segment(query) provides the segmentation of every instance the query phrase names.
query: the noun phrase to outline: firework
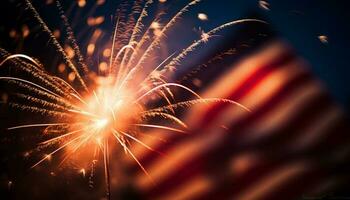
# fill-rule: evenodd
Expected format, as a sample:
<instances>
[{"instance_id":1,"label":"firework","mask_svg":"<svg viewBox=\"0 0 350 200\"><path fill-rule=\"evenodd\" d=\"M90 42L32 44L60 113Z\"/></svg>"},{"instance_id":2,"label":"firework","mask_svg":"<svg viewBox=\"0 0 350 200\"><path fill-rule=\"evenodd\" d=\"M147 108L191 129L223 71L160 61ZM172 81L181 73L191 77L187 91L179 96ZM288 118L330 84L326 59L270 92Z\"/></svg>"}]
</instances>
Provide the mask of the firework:
<instances>
[{"instance_id":1,"label":"firework","mask_svg":"<svg viewBox=\"0 0 350 200\"><path fill-rule=\"evenodd\" d=\"M178 53L170 55L158 65L147 61L153 56L155 51L165 40L167 32L180 20L183 14L190 11L201 0L195 0L186 5L163 25L158 24L160 15L156 15L148 27L143 22L148 16L148 8L155 3L151 0L145 1L136 1L132 7L132 11L127 18L136 20L126 20L124 15L117 13L115 28L113 32L112 43L109 51L104 52L104 56L109 58L109 63L100 64L101 75L97 77L89 76L90 71L78 46L71 27L59 1L55 1L60 16L67 33L67 38L71 47L72 57L61 45L29 0L25 1L26 10L30 13L50 39L50 44L54 46L58 54L71 72L68 81L46 72L44 66L37 60L26 55L20 54L9 55L4 49L0 49L1 59L0 67L11 66L26 74L28 78L9 76L0 77L0 80L19 88L18 93L12 94L16 97L8 104L14 108L52 117L53 121L49 123L21 124L7 129L11 130L38 127L44 128L44 133L50 137L41 142L35 150L43 151L49 147L55 147L55 149L33 164L32 169L51 157L59 151L64 151L64 156L61 163L68 160L80 151L85 151L90 155L81 157L94 163L100 154L104 162L107 197L110 199L109 162L111 158L110 149L113 144L118 143L126 153L130 155L147 176L147 171L138 160L129 147L131 142L139 143L151 151L156 151L137 138L138 134L143 134L146 129L162 129L182 134L188 132L188 127L176 114L176 110L180 108L187 108L195 104L204 104L220 102L232 104L248 111L246 107L236 102L225 99L203 99L199 95L189 88L176 82L169 82L177 68L181 67L182 60L201 45L205 44L215 34L227 27L246 22L265 22L255 19L243 19L229 22L219 26L207 32L202 31L200 38ZM174 87L194 96L194 98L179 102L175 100ZM149 106L154 99L158 101L163 100L164 105L153 107ZM92 54L95 47L93 43L88 48L88 54ZM91 19L90 24L100 23L101 19ZM86 172L84 168L79 171L84 177ZM203 20L207 18L205 14L201 13ZM84 0L78 6L84 6ZM220 55L212 59L220 59ZM162 123L154 123L161 119ZM192 75L202 68L198 68Z\"/></svg>"}]
</instances>

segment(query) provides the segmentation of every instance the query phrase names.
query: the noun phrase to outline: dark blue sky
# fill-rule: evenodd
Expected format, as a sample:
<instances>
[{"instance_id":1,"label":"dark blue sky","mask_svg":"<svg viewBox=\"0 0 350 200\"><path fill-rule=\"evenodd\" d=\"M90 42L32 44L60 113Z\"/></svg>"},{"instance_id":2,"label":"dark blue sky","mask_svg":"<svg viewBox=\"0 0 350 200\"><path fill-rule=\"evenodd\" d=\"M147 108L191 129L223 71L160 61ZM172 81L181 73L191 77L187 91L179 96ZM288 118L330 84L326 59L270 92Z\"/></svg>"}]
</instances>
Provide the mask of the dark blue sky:
<instances>
[{"instance_id":1,"label":"dark blue sky","mask_svg":"<svg viewBox=\"0 0 350 200\"><path fill-rule=\"evenodd\" d=\"M296 50L298 54L307 60L310 64L312 70L316 76L320 78L338 103L342 104L348 111L350 107L350 82L348 76L350 72L348 64L348 58L350 58L349 43L348 38L350 34L349 21L350 17L349 10L349 3L345 0L268 0L270 10L265 10L259 7L259 0L202 0L202 2L192 8L190 12L186 14L186 19L193 19L197 27L200 26L206 31L212 28L229 21L246 17L253 13L258 13L270 23L272 28L283 38L287 40ZM95 15L114 15L120 0L106 0L105 5L96 10ZM49 20L49 25L53 24L49 17L57 18L57 11L48 10L40 1L34 1L35 5L46 20ZM210 21L200 22L197 18L197 13L203 12L208 15ZM167 0L175 5L174 11L177 10L176 5L182 5L189 0ZM2 7L3 9L15 10L21 7L19 3L10 3L10 8ZM323 44L318 38L319 34L328 36L328 44ZM72 4L72 0L61 0L66 11ZM108 18L104 24L106 30L112 30L113 25ZM10 21L4 21L3 25L9 27L14 24ZM86 24L81 22L82 27L76 26L75 30L81 30ZM9 46L4 40L3 43L4 48ZM9 2L16 2L18 1L9 0Z\"/></svg>"},{"instance_id":2,"label":"dark blue sky","mask_svg":"<svg viewBox=\"0 0 350 200\"><path fill-rule=\"evenodd\" d=\"M340 104L349 109L350 85L349 77L350 71L348 61L350 56L349 41L350 32L349 27L349 7L347 1L323 0L268 0L270 11L264 10L260 8L257 0L252 0L214 1L208 0L203 3L203 7L209 15L210 23L219 24L225 21L242 17L255 10L263 15L277 32L284 38L289 41L296 50L298 54L305 58L310 64L314 74L320 78L331 93ZM321 43L318 38L319 35L327 35L329 43L325 44Z\"/></svg>"}]
</instances>

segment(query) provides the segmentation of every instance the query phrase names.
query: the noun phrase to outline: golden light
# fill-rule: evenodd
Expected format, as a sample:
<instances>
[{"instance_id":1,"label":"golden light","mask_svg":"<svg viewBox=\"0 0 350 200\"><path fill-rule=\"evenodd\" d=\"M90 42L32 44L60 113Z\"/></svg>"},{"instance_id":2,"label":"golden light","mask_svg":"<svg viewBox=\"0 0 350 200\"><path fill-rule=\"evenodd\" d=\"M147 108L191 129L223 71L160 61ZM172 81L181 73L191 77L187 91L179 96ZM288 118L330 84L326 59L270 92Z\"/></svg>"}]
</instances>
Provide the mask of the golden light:
<instances>
[{"instance_id":1,"label":"golden light","mask_svg":"<svg viewBox=\"0 0 350 200\"><path fill-rule=\"evenodd\" d=\"M101 137L96 137L95 139L98 145L101 146L102 146L102 141Z\"/></svg>"},{"instance_id":2,"label":"golden light","mask_svg":"<svg viewBox=\"0 0 350 200\"><path fill-rule=\"evenodd\" d=\"M103 141L110 136L113 136L113 131L126 129L130 120L131 113L133 109L128 108L127 106L123 105L123 99L127 98L128 94L126 90L120 91L117 90L114 84L112 84L109 78L103 77L98 77L99 81L96 88L89 97L84 98L84 107L80 110L75 112L82 115L77 115L76 121L83 123L87 123L85 127L89 127L81 133L82 137L86 138L84 143L91 141L95 141L99 146L103 147ZM103 62L105 66L107 67L107 63Z\"/></svg>"},{"instance_id":3,"label":"golden light","mask_svg":"<svg viewBox=\"0 0 350 200\"><path fill-rule=\"evenodd\" d=\"M9 190L10 190L13 184L13 182L12 181L8 181L7 185Z\"/></svg>"},{"instance_id":4,"label":"golden light","mask_svg":"<svg viewBox=\"0 0 350 200\"><path fill-rule=\"evenodd\" d=\"M29 152L24 152L23 157L27 158L31 155L30 154Z\"/></svg>"},{"instance_id":5,"label":"golden light","mask_svg":"<svg viewBox=\"0 0 350 200\"><path fill-rule=\"evenodd\" d=\"M203 31L202 30L201 37L201 38L205 43L209 41L210 35L207 33Z\"/></svg>"},{"instance_id":6,"label":"golden light","mask_svg":"<svg viewBox=\"0 0 350 200\"><path fill-rule=\"evenodd\" d=\"M95 18L93 17L89 17L87 20L87 24L90 26L95 26L100 24L104 22L105 19L104 16L100 16Z\"/></svg>"},{"instance_id":7,"label":"golden light","mask_svg":"<svg viewBox=\"0 0 350 200\"><path fill-rule=\"evenodd\" d=\"M94 52L95 48L95 44L91 43L87 46L87 53L88 55L92 55Z\"/></svg>"},{"instance_id":8,"label":"golden light","mask_svg":"<svg viewBox=\"0 0 350 200\"><path fill-rule=\"evenodd\" d=\"M154 23L153 21L150 27L153 29L157 29L161 28L161 27L160 23L155 21Z\"/></svg>"},{"instance_id":9,"label":"golden light","mask_svg":"<svg viewBox=\"0 0 350 200\"><path fill-rule=\"evenodd\" d=\"M208 20L208 16L204 13L198 13L198 17L197 15L198 19L199 19L203 21L207 21Z\"/></svg>"},{"instance_id":10,"label":"golden light","mask_svg":"<svg viewBox=\"0 0 350 200\"><path fill-rule=\"evenodd\" d=\"M57 28L53 33L53 35L57 38L61 37L60 36L60 32Z\"/></svg>"},{"instance_id":11,"label":"golden light","mask_svg":"<svg viewBox=\"0 0 350 200\"><path fill-rule=\"evenodd\" d=\"M129 147L130 142L135 142L150 150L154 151L152 148L137 138L138 134L146 134L143 129L161 129L185 134L189 127L175 115L174 108L187 108L199 103L214 102L224 102L239 106L242 110L250 111L240 104L226 99L204 99L191 89L176 82L168 82L163 77L170 76L178 68L185 57L211 38L214 34L227 27L244 22L261 22L260 20L252 19L233 21L223 24L207 32L202 31L201 38L179 52L175 53L156 65L147 62L164 39L171 28L194 3L189 3L182 9L166 24L161 24L155 21L149 28L145 28L144 35L137 40L139 32L145 25L141 22L147 15L147 9L139 15L140 23L136 23L135 27L131 29L132 33L129 44L120 47L118 34L114 34L111 47L103 51L104 61L99 64L99 70L109 72L99 76L81 63L76 63L71 59L83 57L74 39L70 45L60 46L60 42L56 38L61 34L58 30L52 33L46 25L41 28L51 36L51 44L58 48L58 52L62 57L65 64L60 64L57 70L61 73L65 72L65 79L58 75L54 76L47 72L41 64L36 62L36 60L22 54L15 54L7 57L2 63L14 58L26 58L22 60L36 66L39 73L33 72L32 79L41 81L32 81L15 77L0 77L3 80L10 80L21 86L22 82L26 83L28 91L40 91L39 95L29 97L27 104L19 105L17 109L28 110L28 104L31 111L39 112L44 116L69 116L63 120L54 118L51 124L46 123L24 124L8 128L8 130L36 127L46 127L43 133L54 133L50 139L46 139L38 145L39 149L57 144L57 148L44 155L42 159L35 163L32 167L33 168L46 161L50 161L52 156L58 152L66 150L65 159L75 159L84 163L84 168L89 161L96 162L98 152L102 152L104 162L107 196L110 197L109 170L109 140L113 139L140 167L147 176L147 172ZM95 45L99 43L98 39L103 33L101 29L96 29L88 43L86 52L90 57L95 51ZM194 95L190 100L177 101L172 92L173 88L182 89ZM103 23L105 19L102 15L98 17L90 17L87 21L88 25L93 26ZM25 1L28 8L39 22L45 24L30 1ZM147 104L152 100L163 98L166 104L154 108ZM208 20L208 16L200 12L197 17L201 20ZM78 7L86 6L86 0L77 0ZM22 31L24 37L28 36L30 28L24 27ZM148 40L147 38L151 39L147 48L143 49L143 45L137 46ZM201 87L202 83L199 79L193 82L196 86ZM152 122L152 119L163 119L162 123ZM85 176L85 169L81 168L79 172ZM103 4L105 0L98 0L97 5ZM87 71L85 75L80 73L80 69ZM16 32L14 31L9 35L16 36ZM76 88L73 82L80 85ZM166 0L159 0L159 2L166 2ZM109 64L105 61L109 58Z\"/></svg>"},{"instance_id":12,"label":"golden light","mask_svg":"<svg viewBox=\"0 0 350 200\"><path fill-rule=\"evenodd\" d=\"M70 57L70 59L74 58L75 54L75 52L71 46L67 45L66 45L64 50L65 50L66 53L69 59Z\"/></svg>"},{"instance_id":13,"label":"golden light","mask_svg":"<svg viewBox=\"0 0 350 200\"><path fill-rule=\"evenodd\" d=\"M108 68L108 64L105 62L101 62L99 65L99 69L101 72L105 72Z\"/></svg>"},{"instance_id":14,"label":"golden light","mask_svg":"<svg viewBox=\"0 0 350 200\"><path fill-rule=\"evenodd\" d=\"M197 87L201 87L202 85L202 81L200 79L196 78L194 79L193 79L192 83Z\"/></svg>"},{"instance_id":15,"label":"golden light","mask_svg":"<svg viewBox=\"0 0 350 200\"><path fill-rule=\"evenodd\" d=\"M107 119L98 119L100 120L96 120L95 125L96 128L101 129L105 127L108 123L109 120Z\"/></svg>"},{"instance_id":16,"label":"golden light","mask_svg":"<svg viewBox=\"0 0 350 200\"><path fill-rule=\"evenodd\" d=\"M77 0L77 3L79 7L84 7L86 4L86 0Z\"/></svg>"},{"instance_id":17,"label":"golden light","mask_svg":"<svg viewBox=\"0 0 350 200\"><path fill-rule=\"evenodd\" d=\"M95 23L95 18L91 17L88 17L87 22L87 23L89 26L93 26Z\"/></svg>"},{"instance_id":18,"label":"golden light","mask_svg":"<svg viewBox=\"0 0 350 200\"><path fill-rule=\"evenodd\" d=\"M79 174L80 172L83 176L84 178L86 173L84 168L83 168L79 170Z\"/></svg>"},{"instance_id":19,"label":"golden light","mask_svg":"<svg viewBox=\"0 0 350 200\"><path fill-rule=\"evenodd\" d=\"M30 31L27 25L23 25L22 28L22 34L25 39L30 33Z\"/></svg>"},{"instance_id":20,"label":"golden light","mask_svg":"<svg viewBox=\"0 0 350 200\"><path fill-rule=\"evenodd\" d=\"M75 80L76 76L74 72L71 72L70 74L69 72L68 79L71 83L72 82Z\"/></svg>"},{"instance_id":21,"label":"golden light","mask_svg":"<svg viewBox=\"0 0 350 200\"><path fill-rule=\"evenodd\" d=\"M51 161L52 157L50 154L46 154L44 157L47 161Z\"/></svg>"},{"instance_id":22,"label":"golden light","mask_svg":"<svg viewBox=\"0 0 350 200\"><path fill-rule=\"evenodd\" d=\"M153 31L153 34L156 36L160 36L162 32L160 31L162 30L156 29Z\"/></svg>"},{"instance_id":23,"label":"golden light","mask_svg":"<svg viewBox=\"0 0 350 200\"><path fill-rule=\"evenodd\" d=\"M109 57L111 54L111 49L107 48L103 51L103 56L107 58L109 58Z\"/></svg>"},{"instance_id":24,"label":"golden light","mask_svg":"<svg viewBox=\"0 0 350 200\"><path fill-rule=\"evenodd\" d=\"M66 65L62 63L60 65L59 63L58 70L61 74L62 73L65 71L66 67Z\"/></svg>"},{"instance_id":25,"label":"golden light","mask_svg":"<svg viewBox=\"0 0 350 200\"><path fill-rule=\"evenodd\" d=\"M102 30L100 29L96 29L93 34L91 38L92 41L96 41L101 35L102 34Z\"/></svg>"},{"instance_id":26,"label":"golden light","mask_svg":"<svg viewBox=\"0 0 350 200\"><path fill-rule=\"evenodd\" d=\"M153 30L153 34L156 36L160 36L161 32L161 30L162 26L159 22L155 21L151 23L150 28L151 29Z\"/></svg>"},{"instance_id":27,"label":"golden light","mask_svg":"<svg viewBox=\"0 0 350 200\"><path fill-rule=\"evenodd\" d=\"M259 3L260 8L264 9L265 10L270 10L269 6L271 5L266 1L260 0Z\"/></svg>"},{"instance_id":28,"label":"golden light","mask_svg":"<svg viewBox=\"0 0 350 200\"><path fill-rule=\"evenodd\" d=\"M100 17L96 17L95 20L95 25L98 25L104 22L105 19L104 16L98 16Z\"/></svg>"},{"instance_id":29,"label":"golden light","mask_svg":"<svg viewBox=\"0 0 350 200\"><path fill-rule=\"evenodd\" d=\"M327 44L328 42L328 37L325 35L322 35L318 36L318 38L323 44Z\"/></svg>"}]
</instances>

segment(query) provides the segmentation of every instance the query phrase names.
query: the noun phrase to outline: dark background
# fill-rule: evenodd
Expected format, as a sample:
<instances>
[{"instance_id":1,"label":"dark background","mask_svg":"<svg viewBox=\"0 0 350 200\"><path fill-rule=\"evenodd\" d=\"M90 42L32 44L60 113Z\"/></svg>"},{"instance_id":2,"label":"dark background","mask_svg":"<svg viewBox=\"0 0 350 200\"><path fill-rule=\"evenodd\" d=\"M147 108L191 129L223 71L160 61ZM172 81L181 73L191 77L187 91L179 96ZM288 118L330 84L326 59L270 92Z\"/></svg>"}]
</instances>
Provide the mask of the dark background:
<instances>
[{"instance_id":1,"label":"dark background","mask_svg":"<svg viewBox=\"0 0 350 200\"><path fill-rule=\"evenodd\" d=\"M334 97L344 108L349 109L349 99L350 91L348 75L350 71L348 66L349 50L349 38L350 33L349 22L350 17L349 10L349 2L345 0L340 0L336 1L330 0L285 0L281 1L277 0L272 0L268 1L270 10L265 10L259 7L259 2L256 0L205 0L193 8L191 13L186 14L186 16L194 27L202 27L203 30L208 30L224 22L245 17L252 13L258 13L270 23L273 29L277 31L284 38L289 41L296 50L298 54L305 58L310 64L314 72L324 83ZM27 44L19 48L18 41L9 41L8 35L8 31L13 28L20 28L22 23L27 21L28 17L21 12L21 1L7 0L1 2L1 19L0 30L1 38L0 45L6 49L14 51L15 48L22 51L33 52ZM120 1L118 0L107 0L104 5L95 10L94 16L105 15L106 17L105 22L99 26L106 32L106 42L111 35L114 20L111 20ZM59 18L57 13L55 13L54 4L50 5L45 5L43 0L34 0L34 4L51 28L59 25ZM95 1L88 1L86 5L79 14L74 9L69 17L75 19L77 14L86 15L89 9ZM74 31L79 33L86 25L80 15L79 24L74 27ZM206 13L210 17L208 21L195 20L199 12ZM62 3L66 10L70 9L74 3L69 0L64 0ZM323 44L318 38L319 34L328 36L328 44ZM86 34L79 38L79 43L84 45L91 32ZM177 1L173 0L166 3L173 3L176 11L177 4L181 6L184 1Z\"/></svg>"},{"instance_id":2,"label":"dark background","mask_svg":"<svg viewBox=\"0 0 350 200\"><path fill-rule=\"evenodd\" d=\"M348 59L350 55L349 42L350 29L348 24L350 18L348 1L344 0L339 1L329 0L287 0L283 1L277 0L269 0L269 10L261 9L257 0L204 0L184 16L186 22L181 22L181 27L177 27L184 33L189 33L182 38L177 38L169 43L169 52L178 47L185 45L199 37L198 31L199 27L207 31L225 22L246 17L257 16L264 19L269 23L273 33L288 41L298 54L308 61L313 72L324 84L328 91L339 105L343 107L346 113L350 108L350 96ZM36 57L44 63L49 63L48 70L54 73L59 60L51 47L47 43L47 39L42 35L30 16L25 12L21 1L7 0L0 3L0 46L12 53L23 53ZM21 152L31 145L18 147L23 141L12 141L14 148L10 150L2 149L2 162L6 162L7 166L11 166L11 169L4 167L0 170L9 174L1 174L1 189L7 188L7 180L17 179L23 176L27 176L26 180L33 178L33 182L26 182L30 185L21 184L19 191L26 191L25 187L38 188L31 193L41 192L39 187L35 187L30 184L46 185L49 191L53 191L64 196L75 192L74 188L58 190L57 185L79 185L83 188L88 187L86 180L77 175L73 175L68 172L59 172L64 178L52 182L53 176L43 180L35 179L50 173L50 169L41 168L41 171L27 172L31 162L24 160L24 164L14 156L7 156L8 151L14 155ZM72 21L74 32L79 34L78 41L81 48L85 50L89 39L96 27L87 27L85 17L89 15L89 11L96 1L87 1L87 5L83 8L77 8L76 3L70 0L61 0L64 10L68 12L68 17ZM102 48L107 46L112 33L115 20L113 17L120 1L106 0L105 4L97 8L92 15L96 16L105 15L105 21L97 27L103 29L103 35L99 44ZM61 28L60 19L54 5L46 5L44 0L33 0L34 5L52 30ZM18 38L14 39L9 37L9 32L14 29L20 32L24 23L30 27L30 34L26 39ZM11 125L15 125L17 121L26 121L17 114L13 116L5 116L1 114L1 128ZM180 9L185 1L168 0L167 4L174 4L170 13ZM207 13L209 21L201 21L197 19L197 13ZM98 57L86 59L93 69L99 61ZM323 43L319 40L318 35L326 35L329 43ZM103 187L95 189L103 194ZM98 183L104 180L94 180ZM67 181L66 177L73 177ZM53 194L47 194L47 198ZM225 37L226 41L230 38ZM157 11L156 7L153 12ZM36 141L31 140L34 144Z\"/></svg>"}]
</instances>

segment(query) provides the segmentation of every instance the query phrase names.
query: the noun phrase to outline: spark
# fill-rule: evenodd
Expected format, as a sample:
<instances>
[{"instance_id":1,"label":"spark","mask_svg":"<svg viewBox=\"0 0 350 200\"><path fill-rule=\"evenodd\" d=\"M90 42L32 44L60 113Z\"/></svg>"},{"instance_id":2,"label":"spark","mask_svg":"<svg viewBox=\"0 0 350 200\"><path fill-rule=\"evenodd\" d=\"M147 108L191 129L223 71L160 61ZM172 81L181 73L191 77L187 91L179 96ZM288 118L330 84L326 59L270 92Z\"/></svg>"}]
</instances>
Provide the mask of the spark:
<instances>
[{"instance_id":1,"label":"spark","mask_svg":"<svg viewBox=\"0 0 350 200\"><path fill-rule=\"evenodd\" d=\"M17 34L16 30L12 30L9 32L9 36L12 38L15 38Z\"/></svg>"},{"instance_id":2,"label":"spark","mask_svg":"<svg viewBox=\"0 0 350 200\"><path fill-rule=\"evenodd\" d=\"M210 35L207 33L203 31L202 30L201 36L201 40L205 43L209 41Z\"/></svg>"},{"instance_id":3,"label":"spark","mask_svg":"<svg viewBox=\"0 0 350 200\"><path fill-rule=\"evenodd\" d=\"M79 170L79 174L80 172L84 178L86 174L86 173L84 168L83 168Z\"/></svg>"},{"instance_id":4,"label":"spark","mask_svg":"<svg viewBox=\"0 0 350 200\"><path fill-rule=\"evenodd\" d=\"M68 123L55 123L51 124L36 124L22 125L8 128L6 129L11 130L24 128L37 127L41 127L54 126L65 125Z\"/></svg>"},{"instance_id":5,"label":"spark","mask_svg":"<svg viewBox=\"0 0 350 200\"><path fill-rule=\"evenodd\" d=\"M270 10L269 6L271 5L266 1L260 0L259 1L259 6L263 9L268 11L269 10Z\"/></svg>"},{"instance_id":6,"label":"spark","mask_svg":"<svg viewBox=\"0 0 350 200\"><path fill-rule=\"evenodd\" d=\"M111 53L111 50L108 48L103 51L103 56L107 58L110 57Z\"/></svg>"},{"instance_id":7,"label":"spark","mask_svg":"<svg viewBox=\"0 0 350 200\"><path fill-rule=\"evenodd\" d=\"M8 190L11 190L13 186L13 182L12 181L8 181L7 186L8 186Z\"/></svg>"},{"instance_id":8,"label":"spark","mask_svg":"<svg viewBox=\"0 0 350 200\"><path fill-rule=\"evenodd\" d=\"M87 48L87 53L88 55L92 55L94 52L95 48L95 44L91 43L90 43Z\"/></svg>"},{"instance_id":9,"label":"spark","mask_svg":"<svg viewBox=\"0 0 350 200\"><path fill-rule=\"evenodd\" d=\"M1 62L0 65L1 66L6 62L14 58L22 58L26 59L31 62L35 64L36 66L40 66L40 64L38 63L32 58L26 55L22 54L14 54L9 56Z\"/></svg>"},{"instance_id":10,"label":"spark","mask_svg":"<svg viewBox=\"0 0 350 200\"><path fill-rule=\"evenodd\" d=\"M327 44L328 42L328 37L325 35L322 35L318 36L318 38L323 44Z\"/></svg>"},{"instance_id":11,"label":"spark","mask_svg":"<svg viewBox=\"0 0 350 200\"><path fill-rule=\"evenodd\" d=\"M198 20L199 19L202 21L207 21L208 20L208 16L204 13L198 13L197 18L198 16Z\"/></svg>"},{"instance_id":12,"label":"spark","mask_svg":"<svg viewBox=\"0 0 350 200\"><path fill-rule=\"evenodd\" d=\"M23 38L29 37L28 36L30 33L30 31L27 25L23 25L22 28L22 34Z\"/></svg>"},{"instance_id":13,"label":"spark","mask_svg":"<svg viewBox=\"0 0 350 200\"><path fill-rule=\"evenodd\" d=\"M59 30L55 30L53 33L53 35L57 38L59 38L61 34Z\"/></svg>"},{"instance_id":14,"label":"spark","mask_svg":"<svg viewBox=\"0 0 350 200\"><path fill-rule=\"evenodd\" d=\"M84 7L86 4L86 0L77 0L78 6L80 7Z\"/></svg>"},{"instance_id":15,"label":"spark","mask_svg":"<svg viewBox=\"0 0 350 200\"><path fill-rule=\"evenodd\" d=\"M31 166L34 168L46 160L50 161L54 155L61 151L65 151L65 156L61 163L70 158L79 161L79 152L85 152L84 149L96 149L91 158L94 166L96 162L97 152L102 152L106 184L106 198L111 199L110 182L110 173L111 141L118 143L125 153L131 156L143 172L151 179L146 169L130 149L130 143L135 142L150 150L158 152L137 138L138 134L147 135L147 129L160 129L181 134L187 134L188 125L177 116L175 110L179 108L188 108L196 104L221 103L228 103L248 111L249 109L234 101L226 99L205 99L190 88L177 82L168 82L170 76L168 72L173 72L176 68L181 66L181 61L199 46L208 42L214 34L226 28L240 23L251 22L266 23L256 19L245 19L228 22L207 32L202 31L200 38L181 51L175 52L168 56L158 64L148 63L146 58L154 56L154 50L159 47L170 29L182 19L184 13L189 12L201 0L192 0L181 9L165 23L160 24L158 16L154 17L148 27L144 24L149 16L148 9L154 2L149 0L140 8L133 11L131 15L140 13L138 18L129 24L125 22L122 16L117 17L112 37L111 46L104 49L101 55L110 61L99 62L98 70L104 74L91 78L87 75L91 72L84 60L68 20L64 13L60 2L56 0L56 4L65 29L68 36L68 44L63 48L56 38L60 36L60 31L52 33L30 1L26 0L25 3L29 11L40 27L50 38L50 43L64 62L57 66L59 73L65 73L65 80L48 73L40 62L29 56L22 54L8 55L7 51L1 50L1 57L0 67L15 66L28 74L29 78L25 79L12 76L6 76L0 77L0 81L6 81L22 89L18 91L17 97L25 100L25 102L9 102L13 108L54 117L50 123L37 123L14 126L7 129L11 131L24 128L44 128L46 133L51 136L38 144L39 149L55 146L54 150L48 149L44 157ZM86 53L89 57L94 54L98 39L102 34L101 29L96 29L87 46ZM193 97L189 100L176 101L175 88L188 92ZM93 26L100 24L105 20L103 16L89 17L87 21L88 25ZM148 104L155 97L163 99L167 104L152 109ZM86 6L86 0L77 0L77 6L82 7ZM208 16L200 12L197 17L201 20L208 20ZM150 123L151 119L160 119L164 124ZM85 167L78 171L85 177ZM96 5L101 5L106 2L99 0ZM138 8L139 1L135 1L134 7ZM157 34L152 35L152 30L157 30ZM19 93L25 89L27 93ZM54 135L50 132L59 133ZM199 85L199 81L194 80Z\"/></svg>"}]
</instances>

